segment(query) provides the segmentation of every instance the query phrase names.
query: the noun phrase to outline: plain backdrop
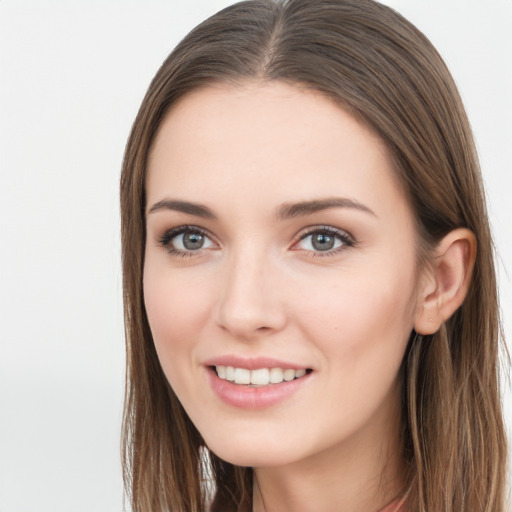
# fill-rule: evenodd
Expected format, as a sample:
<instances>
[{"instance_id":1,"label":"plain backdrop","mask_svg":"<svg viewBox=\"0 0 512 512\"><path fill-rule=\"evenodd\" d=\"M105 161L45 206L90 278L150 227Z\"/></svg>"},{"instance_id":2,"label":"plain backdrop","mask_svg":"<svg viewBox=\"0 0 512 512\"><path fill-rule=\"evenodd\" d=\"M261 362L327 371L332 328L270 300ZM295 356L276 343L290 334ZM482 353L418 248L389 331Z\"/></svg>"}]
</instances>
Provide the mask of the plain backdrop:
<instances>
[{"instance_id":1,"label":"plain backdrop","mask_svg":"<svg viewBox=\"0 0 512 512\"><path fill-rule=\"evenodd\" d=\"M0 512L69 512L122 511L123 507L119 439L123 395L124 357L121 293L118 197L118 179L125 141L142 97L154 73L175 44L199 21L232 2L217 0L100 0L76 1L0 0ZM387 0L388 4L400 11L430 37L451 68L469 112L479 148L495 237L500 256L499 275L506 334L512 338L512 205L512 0ZM506 382L507 422L512 426L510 389Z\"/></svg>"}]
</instances>

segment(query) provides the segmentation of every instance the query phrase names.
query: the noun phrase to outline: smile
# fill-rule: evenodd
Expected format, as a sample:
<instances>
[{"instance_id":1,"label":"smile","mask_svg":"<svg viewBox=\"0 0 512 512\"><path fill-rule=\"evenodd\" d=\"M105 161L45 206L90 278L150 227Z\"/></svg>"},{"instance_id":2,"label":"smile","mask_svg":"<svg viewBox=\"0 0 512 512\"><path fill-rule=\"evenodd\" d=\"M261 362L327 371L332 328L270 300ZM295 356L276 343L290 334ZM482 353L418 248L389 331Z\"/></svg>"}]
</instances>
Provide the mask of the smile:
<instances>
[{"instance_id":1,"label":"smile","mask_svg":"<svg viewBox=\"0 0 512 512\"><path fill-rule=\"evenodd\" d=\"M267 358L244 359L229 356L223 357L224 361L210 361L204 366L208 370L206 374L212 391L225 403L236 408L256 410L274 406L296 394L299 390L308 388L311 383L314 370L294 365ZM226 364L218 364L222 362Z\"/></svg>"},{"instance_id":2,"label":"smile","mask_svg":"<svg viewBox=\"0 0 512 512\"><path fill-rule=\"evenodd\" d=\"M303 369L277 368L279 367L269 368L248 369L230 366L216 365L215 370L219 378L239 385L254 386L267 386L273 384L279 384L283 382L289 382L293 380L298 379L307 374L310 370Z\"/></svg>"}]
</instances>

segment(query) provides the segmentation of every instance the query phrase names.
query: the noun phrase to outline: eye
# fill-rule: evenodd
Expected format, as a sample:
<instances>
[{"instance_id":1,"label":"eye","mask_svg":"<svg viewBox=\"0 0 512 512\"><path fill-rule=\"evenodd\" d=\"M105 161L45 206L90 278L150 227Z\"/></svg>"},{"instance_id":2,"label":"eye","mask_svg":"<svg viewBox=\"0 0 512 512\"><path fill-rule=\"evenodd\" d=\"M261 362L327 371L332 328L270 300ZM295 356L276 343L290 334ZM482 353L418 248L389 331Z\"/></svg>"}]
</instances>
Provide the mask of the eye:
<instances>
[{"instance_id":1,"label":"eye","mask_svg":"<svg viewBox=\"0 0 512 512\"><path fill-rule=\"evenodd\" d=\"M330 254L335 253L344 248L356 245L348 233L328 226L325 227L313 229L302 235L299 241L295 244L294 248L301 250L317 253L321 253Z\"/></svg>"},{"instance_id":2,"label":"eye","mask_svg":"<svg viewBox=\"0 0 512 512\"><path fill-rule=\"evenodd\" d=\"M215 244L203 230L197 227L191 226L181 226L181 227L170 229L164 234L160 240L160 244L164 247L172 254L178 254L182 255L196 253L200 252L201 250L208 249L215 247Z\"/></svg>"}]
</instances>

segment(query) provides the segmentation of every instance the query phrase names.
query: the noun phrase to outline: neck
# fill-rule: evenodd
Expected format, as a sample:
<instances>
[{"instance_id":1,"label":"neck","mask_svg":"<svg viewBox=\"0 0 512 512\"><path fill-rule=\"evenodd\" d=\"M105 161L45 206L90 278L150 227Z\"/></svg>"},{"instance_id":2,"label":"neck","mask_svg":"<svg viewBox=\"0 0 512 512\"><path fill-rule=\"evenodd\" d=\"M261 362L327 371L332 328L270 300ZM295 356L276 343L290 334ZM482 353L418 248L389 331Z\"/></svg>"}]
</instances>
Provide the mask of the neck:
<instances>
[{"instance_id":1,"label":"neck","mask_svg":"<svg viewBox=\"0 0 512 512\"><path fill-rule=\"evenodd\" d=\"M402 493L404 485L402 472L399 413L396 409L392 411L388 410L382 422L370 422L371 426L362 429L336 446L307 458L284 466L264 468L255 468L254 497L253 512L337 512L344 510L359 512L377 512Z\"/></svg>"}]
</instances>

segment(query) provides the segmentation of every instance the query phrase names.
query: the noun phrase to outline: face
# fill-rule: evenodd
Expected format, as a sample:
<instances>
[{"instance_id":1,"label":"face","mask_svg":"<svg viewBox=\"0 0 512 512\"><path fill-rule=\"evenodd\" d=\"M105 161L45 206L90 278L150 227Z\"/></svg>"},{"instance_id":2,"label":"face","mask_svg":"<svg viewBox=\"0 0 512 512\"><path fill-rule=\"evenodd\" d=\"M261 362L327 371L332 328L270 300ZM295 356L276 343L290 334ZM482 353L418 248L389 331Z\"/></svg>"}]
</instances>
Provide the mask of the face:
<instances>
[{"instance_id":1,"label":"face","mask_svg":"<svg viewBox=\"0 0 512 512\"><path fill-rule=\"evenodd\" d=\"M156 350L167 379L208 446L220 457L235 464L262 467L278 466L311 459L323 453L341 451L389 436L390 425L397 426L399 393L397 375L418 307L416 295L418 277L413 213L395 175L384 143L369 129L321 94L278 83L237 86L217 85L187 94L164 119L151 151L147 179L147 234L144 273L144 300Z\"/></svg>"}]
</instances>

